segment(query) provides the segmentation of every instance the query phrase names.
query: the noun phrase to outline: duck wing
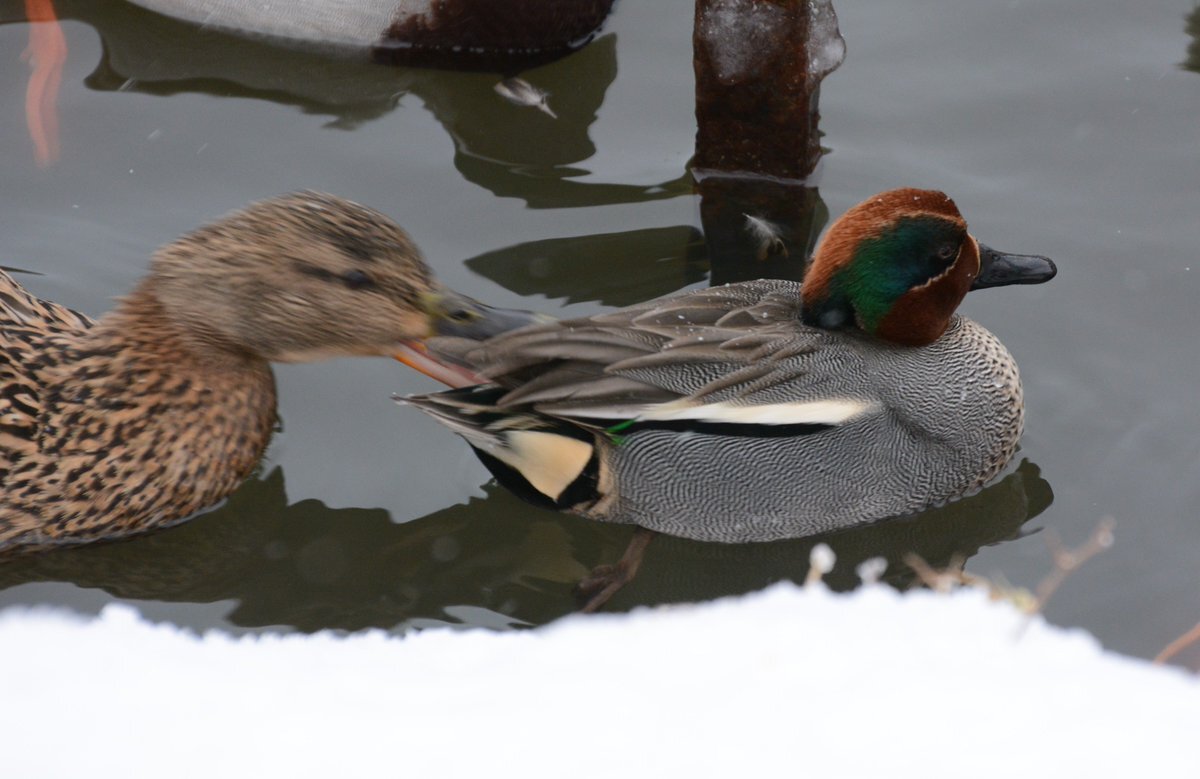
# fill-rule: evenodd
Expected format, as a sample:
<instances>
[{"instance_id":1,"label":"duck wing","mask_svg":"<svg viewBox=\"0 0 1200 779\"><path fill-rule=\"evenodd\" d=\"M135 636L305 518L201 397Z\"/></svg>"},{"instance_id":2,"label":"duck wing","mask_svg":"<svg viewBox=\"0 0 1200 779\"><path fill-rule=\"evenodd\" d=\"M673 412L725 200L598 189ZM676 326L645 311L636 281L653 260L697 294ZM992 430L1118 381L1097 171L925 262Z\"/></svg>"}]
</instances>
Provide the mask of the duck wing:
<instances>
[{"instance_id":1,"label":"duck wing","mask_svg":"<svg viewBox=\"0 0 1200 779\"><path fill-rule=\"evenodd\" d=\"M27 456L36 453L43 398L45 371L57 365L57 356L61 351L57 343L62 337L92 326L93 321L84 315L62 306L37 298L26 291L5 272L0 271L0 488L5 485L8 473L14 465Z\"/></svg>"},{"instance_id":2,"label":"duck wing","mask_svg":"<svg viewBox=\"0 0 1200 779\"><path fill-rule=\"evenodd\" d=\"M569 419L766 425L836 425L873 409L873 401L844 391L840 376L863 365L853 346L855 337L808 327L799 320L800 285L792 281L761 280L677 294L615 312L528 327L478 343L441 343L435 338L430 348L470 367L507 391L494 400L494 409L524 409Z\"/></svg>"}]
</instances>

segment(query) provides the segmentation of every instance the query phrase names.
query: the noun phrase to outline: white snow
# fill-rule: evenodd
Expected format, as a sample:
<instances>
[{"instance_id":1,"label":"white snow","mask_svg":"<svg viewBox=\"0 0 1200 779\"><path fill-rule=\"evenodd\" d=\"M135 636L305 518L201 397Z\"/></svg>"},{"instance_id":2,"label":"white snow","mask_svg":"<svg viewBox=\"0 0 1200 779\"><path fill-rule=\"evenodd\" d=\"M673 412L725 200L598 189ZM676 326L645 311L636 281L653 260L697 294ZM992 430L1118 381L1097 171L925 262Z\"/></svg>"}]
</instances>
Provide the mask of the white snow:
<instances>
[{"instance_id":1,"label":"white snow","mask_svg":"<svg viewBox=\"0 0 1200 779\"><path fill-rule=\"evenodd\" d=\"M526 633L431 630L399 639L381 633L243 638L213 632L202 637L143 621L127 607L110 606L93 622L41 610L0 613L0 653L7 665L0 684L0 733L5 777L322 777L371 775L569 777L865 776L922 777L955 773L973 777L1178 776L1195 770L1194 730L1200 719L1200 681L1184 672L1106 653L1091 636L1027 619L1008 604L989 602L981 591L899 593L874 585L849 596L779 584L764 592L702 605L639 610L629 615L576 616Z\"/></svg>"}]
</instances>

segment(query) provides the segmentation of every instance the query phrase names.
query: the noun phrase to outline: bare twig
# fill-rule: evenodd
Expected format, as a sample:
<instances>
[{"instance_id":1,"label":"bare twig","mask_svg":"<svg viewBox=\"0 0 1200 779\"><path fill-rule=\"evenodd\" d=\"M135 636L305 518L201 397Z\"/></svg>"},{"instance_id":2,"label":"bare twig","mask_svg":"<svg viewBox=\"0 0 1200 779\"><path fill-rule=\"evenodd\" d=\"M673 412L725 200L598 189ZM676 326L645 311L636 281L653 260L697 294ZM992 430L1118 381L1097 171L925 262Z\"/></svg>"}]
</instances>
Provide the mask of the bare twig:
<instances>
[{"instance_id":1,"label":"bare twig","mask_svg":"<svg viewBox=\"0 0 1200 779\"><path fill-rule=\"evenodd\" d=\"M936 570L917 554L909 553L903 559L925 586L937 592L947 592L959 585L984 586L993 598L1007 600L1030 617L1041 612L1048 600L1068 576L1097 554L1113 545L1113 517L1104 517L1087 541L1077 549L1066 549L1059 538L1051 533L1047 534L1046 541L1052 555L1054 568L1039 584L1035 593L1012 587L1002 580L993 580L968 574L964 569L965 559L960 556L952 557L946 569ZM1189 634L1189 641L1200 641L1200 625L1193 632L1198 633L1194 638Z\"/></svg>"},{"instance_id":2,"label":"bare twig","mask_svg":"<svg viewBox=\"0 0 1200 779\"><path fill-rule=\"evenodd\" d=\"M1200 623L1197 623L1194 627L1182 635L1170 642L1153 660L1154 664L1164 664L1185 648L1200 641Z\"/></svg>"},{"instance_id":3,"label":"bare twig","mask_svg":"<svg viewBox=\"0 0 1200 779\"><path fill-rule=\"evenodd\" d=\"M956 554L950 560L946 569L936 570L921 557L915 553L910 552L905 555L903 560L914 572L924 585L938 593L946 593L958 585L975 583L974 579L964 572L965 558Z\"/></svg>"},{"instance_id":4,"label":"bare twig","mask_svg":"<svg viewBox=\"0 0 1200 779\"><path fill-rule=\"evenodd\" d=\"M1110 515L1102 518L1090 537L1083 545L1074 549L1066 549L1057 535L1048 531L1046 537L1046 543L1052 555L1054 568L1038 585L1035 598L1029 609L1030 614L1035 614L1043 610L1048 600L1068 576L1097 554L1111 547L1113 540L1113 528L1116 522Z\"/></svg>"},{"instance_id":5,"label":"bare twig","mask_svg":"<svg viewBox=\"0 0 1200 779\"><path fill-rule=\"evenodd\" d=\"M1048 531L1046 537L1046 544L1052 555L1054 569L1041 580L1031 601L1020 606L1026 613L1027 617L1016 633L1020 636L1027 629L1034 616L1042 612L1048 600L1068 576L1097 554L1112 546L1115 521L1113 517L1107 516L1101 519L1092 534L1084 544L1074 549L1065 548L1056 534Z\"/></svg>"}]
</instances>

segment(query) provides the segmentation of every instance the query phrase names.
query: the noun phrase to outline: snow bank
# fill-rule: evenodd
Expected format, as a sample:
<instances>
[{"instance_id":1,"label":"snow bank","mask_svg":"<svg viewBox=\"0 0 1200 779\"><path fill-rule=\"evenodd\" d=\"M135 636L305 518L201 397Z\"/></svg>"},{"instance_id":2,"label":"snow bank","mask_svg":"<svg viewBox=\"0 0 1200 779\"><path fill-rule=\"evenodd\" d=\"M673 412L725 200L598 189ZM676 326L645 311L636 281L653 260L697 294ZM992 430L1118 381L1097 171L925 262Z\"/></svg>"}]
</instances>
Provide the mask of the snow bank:
<instances>
[{"instance_id":1,"label":"snow bank","mask_svg":"<svg viewBox=\"0 0 1200 779\"><path fill-rule=\"evenodd\" d=\"M1024 616L974 590L945 595L870 587L849 596L780 584L762 593L703 605L639 610L633 614L569 618L539 630L503 633L431 630L404 638L370 634L232 638L219 632L197 637L171 627L148 625L127 607L109 606L94 622L43 611L0 613L0 654L8 666L0 684L0 729L5 777L358 776L372 774L430 776L794 776L803 775L927 777L955 771L971 776L1072 776L1175 775L1195 763L1194 730L1200 719L1200 682L1185 673L1106 653L1085 633L1060 630L1036 619L1022 631Z\"/></svg>"}]
</instances>

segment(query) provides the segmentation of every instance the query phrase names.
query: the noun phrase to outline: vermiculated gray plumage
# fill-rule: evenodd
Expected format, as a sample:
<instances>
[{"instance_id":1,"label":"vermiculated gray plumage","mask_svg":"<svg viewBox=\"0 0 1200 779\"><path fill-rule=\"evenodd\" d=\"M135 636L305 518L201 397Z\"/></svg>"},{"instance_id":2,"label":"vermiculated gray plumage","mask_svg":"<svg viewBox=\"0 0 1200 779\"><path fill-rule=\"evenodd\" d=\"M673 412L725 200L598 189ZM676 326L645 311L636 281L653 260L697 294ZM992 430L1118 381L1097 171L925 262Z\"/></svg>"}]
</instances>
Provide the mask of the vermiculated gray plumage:
<instances>
[{"instance_id":1,"label":"vermiculated gray plumage","mask_svg":"<svg viewBox=\"0 0 1200 779\"><path fill-rule=\"evenodd\" d=\"M897 346L851 330L829 331L801 324L799 283L763 280L682 293L616 312L528 328L481 343L434 338L431 348L472 367L497 386L422 396L412 401L479 446L486 439L492 447L509 447L513 429L585 438L596 451L596 471L579 475L595 482L582 498L563 506L593 519L629 523L677 536L720 542L768 541L807 535L916 512L975 490L997 475L1014 454L1023 423L1021 385L1013 358L991 332L956 314L945 333L929 346ZM772 409L774 424L741 421L740 411ZM526 450L508 464L538 468ZM655 417L664 404L678 415ZM805 423L785 424L794 415ZM626 428L618 422L643 420Z\"/></svg>"}]
</instances>

